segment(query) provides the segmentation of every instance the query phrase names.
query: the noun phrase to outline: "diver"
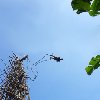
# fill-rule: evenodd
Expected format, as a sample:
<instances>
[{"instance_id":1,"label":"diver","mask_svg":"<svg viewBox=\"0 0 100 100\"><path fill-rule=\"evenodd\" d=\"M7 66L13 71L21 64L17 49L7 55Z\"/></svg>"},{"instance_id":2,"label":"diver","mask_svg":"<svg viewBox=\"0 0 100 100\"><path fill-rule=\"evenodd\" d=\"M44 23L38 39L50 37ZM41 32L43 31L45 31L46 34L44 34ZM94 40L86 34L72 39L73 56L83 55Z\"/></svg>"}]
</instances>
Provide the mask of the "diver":
<instances>
[{"instance_id":1,"label":"diver","mask_svg":"<svg viewBox=\"0 0 100 100\"><path fill-rule=\"evenodd\" d=\"M57 62L61 62L59 61L64 59L53 55L50 55L50 60L53 59L57 61Z\"/></svg>"}]
</instances>

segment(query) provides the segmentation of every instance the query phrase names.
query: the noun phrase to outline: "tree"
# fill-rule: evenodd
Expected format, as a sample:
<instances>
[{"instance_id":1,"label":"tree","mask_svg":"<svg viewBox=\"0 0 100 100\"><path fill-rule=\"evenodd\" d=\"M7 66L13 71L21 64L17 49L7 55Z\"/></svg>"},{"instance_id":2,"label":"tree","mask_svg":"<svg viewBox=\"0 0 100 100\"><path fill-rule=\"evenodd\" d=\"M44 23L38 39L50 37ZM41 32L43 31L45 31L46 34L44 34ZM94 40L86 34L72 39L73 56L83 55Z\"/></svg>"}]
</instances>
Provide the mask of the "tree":
<instances>
[{"instance_id":1,"label":"tree","mask_svg":"<svg viewBox=\"0 0 100 100\"><path fill-rule=\"evenodd\" d=\"M96 16L100 14L100 0L72 0L71 5L73 9L73 10L77 10L76 13L79 14L84 12L88 12L90 16Z\"/></svg>"},{"instance_id":2,"label":"tree","mask_svg":"<svg viewBox=\"0 0 100 100\"><path fill-rule=\"evenodd\" d=\"M73 10L77 10L76 13L79 14L84 12L88 12L90 16L96 16L100 14L100 0L72 0L71 5L73 9ZM100 67L100 55L95 56L97 57L92 57L89 63L89 64L85 69L88 75L91 75L95 69L98 69L96 68Z\"/></svg>"}]
</instances>

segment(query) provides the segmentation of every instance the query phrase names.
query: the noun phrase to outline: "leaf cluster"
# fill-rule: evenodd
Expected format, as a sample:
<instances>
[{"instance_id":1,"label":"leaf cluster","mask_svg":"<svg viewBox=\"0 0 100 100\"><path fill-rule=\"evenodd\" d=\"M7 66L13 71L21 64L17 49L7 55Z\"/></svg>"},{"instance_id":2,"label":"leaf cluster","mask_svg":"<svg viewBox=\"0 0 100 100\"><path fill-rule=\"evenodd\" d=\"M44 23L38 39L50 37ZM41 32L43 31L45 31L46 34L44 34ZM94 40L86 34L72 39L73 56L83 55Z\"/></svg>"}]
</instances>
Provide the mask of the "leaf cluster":
<instances>
[{"instance_id":1,"label":"leaf cluster","mask_svg":"<svg viewBox=\"0 0 100 100\"><path fill-rule=\"evenodd\" d=\"M88 12L90 15L91 16L96 16L100 14L100 0L72 0L71 5L73 9L73 10L77 10L76 13L79 14L84 12Z\"/></svg>"},{"instance_id":2,"label":"leaf cluster","mask_svg":"<svg viewBox=\"0 0 100 100\"><path fill-rule=\"evenodd\" d=\"M89 64L85 69L88 75L91 75L95 69L98 69L96 68L100 67L100 55L95 56L97 57L92 57L92 58L89 63Z\"/></svg>"}]
</instances>

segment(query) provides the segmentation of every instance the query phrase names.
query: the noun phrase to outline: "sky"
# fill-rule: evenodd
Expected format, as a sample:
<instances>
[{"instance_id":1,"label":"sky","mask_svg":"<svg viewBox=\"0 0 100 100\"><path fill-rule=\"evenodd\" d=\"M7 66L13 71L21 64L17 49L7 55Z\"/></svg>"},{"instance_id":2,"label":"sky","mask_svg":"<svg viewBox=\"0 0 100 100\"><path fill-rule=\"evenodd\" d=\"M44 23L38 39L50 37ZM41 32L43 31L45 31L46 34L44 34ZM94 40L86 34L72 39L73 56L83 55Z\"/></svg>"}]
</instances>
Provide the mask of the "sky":
<instances>
[{"instance_id":1,"label":"sky","mask_svg":"<svg viewBox=\"0 0 100 100\"><path fill-rule=\"evenodd\" d=\"M94 17L89 16L88 13L83 13L79 15L78 15L72 10L71 5L71 0L0 0L0 54L0 58L4 59L6 61L8 60L7 56L11 55L12 50L13 51L18 55L22 57L23 55L28 54L30 58L31 62L33 62L33 63L42 57L46 54L51 54L53 53L58 56L61 56L64 60L59 63L58 63L54 61L49 61L42 63L37 66L38 75L37 79L33 82L29 82L31 100L99 100L100 96L100 69L94 71L92 75L88 76L85 71L85 67L88 66L88 62L92 57L97 55L100 54L100 38L99 40L100 34L100 25L99 18L100 16Z\"/></svg>"}]
</instances>

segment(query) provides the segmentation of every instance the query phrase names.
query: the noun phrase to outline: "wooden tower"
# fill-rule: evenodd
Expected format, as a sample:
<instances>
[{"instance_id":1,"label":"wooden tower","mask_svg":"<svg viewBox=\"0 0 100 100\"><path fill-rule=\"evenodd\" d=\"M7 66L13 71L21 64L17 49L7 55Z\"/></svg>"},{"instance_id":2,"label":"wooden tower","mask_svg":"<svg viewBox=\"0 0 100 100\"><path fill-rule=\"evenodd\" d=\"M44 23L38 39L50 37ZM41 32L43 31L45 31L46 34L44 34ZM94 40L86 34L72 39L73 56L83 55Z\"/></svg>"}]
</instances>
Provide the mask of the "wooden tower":
<instances>
[{"instance_id":1,"label":"wooden tower","mask_svg":"<svg viewBox=\"0 0 100 100\"><path fill-rule=\"evenodd\" d=\"M27 55L20 59L21 58L18 58L13 52L13 56L11 57L10 58L9 63L10 61L10 65L6 67L6 69L2 71L4 71L3 76L4 74L4 79L2 81L0 85L0 100L30 100L29 92L27 84L27 78L28 78L25 72L23 65L23 61L27 59L28 57L28 55Z\"/></svg>"}]
</instances>

